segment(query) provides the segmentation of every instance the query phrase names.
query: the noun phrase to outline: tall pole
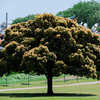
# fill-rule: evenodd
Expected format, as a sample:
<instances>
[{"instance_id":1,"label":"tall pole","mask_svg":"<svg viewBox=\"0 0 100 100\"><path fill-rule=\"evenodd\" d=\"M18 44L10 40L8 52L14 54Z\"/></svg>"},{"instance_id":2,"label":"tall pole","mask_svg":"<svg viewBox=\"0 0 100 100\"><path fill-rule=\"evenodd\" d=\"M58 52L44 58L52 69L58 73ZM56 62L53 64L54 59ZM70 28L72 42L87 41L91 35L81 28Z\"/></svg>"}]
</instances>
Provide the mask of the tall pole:
<instances>
[{"instance_id":1,"label":"tall pole","mask_svg":"<svg viewBox=\"0 0 100 100\"><path fill-rule=\"evenodd\" d=\"M6 13L6 27L7 29L8 21L8 13ZM6 73L6 88L7 86L7 71Z\"/></svg>"},{"instance_id":2,"label":"tall pole","mask_svg":"<svg viewBox=\"0 0 100 100\"><path fill-rule=\"evenodd\" d=\"M29 14L28 16L28 22L29 20Z\"/></svg>"},{"instance_id":3,"label":"tall pole","mask_svg":"<svg viewBox=\"0 0 100 100\"><path fill-rule=\"evenodd\" d=\"M65 73L64 75L64 84L65 82Z\"/></svg>"},{"instance_id":4,"label":"tall pole","mask_svg":"<svg viewBox=\"0 0 100 100\"><path fill-rule=\"evenodd\" d=\"M78 81L78 75L77 77L77 83Z\"/></svg>"},{"instance_id":5,"label":"tall pole","mask_svg":"<svg viewBox=\"0 0 100 100\"><path fill-rule=\"evenodd\" d=\"M99 25L99 18L98 20L98 27Z\"/></svg>"},{"instance_id":6,"label":"tall pole","mask_svg":"<svg viewBox=\"0 0 100 100\"><path fill-rule=\"evenodd\" d=\"M28 75L28 86L29 84L29 73Z\"/></svg>"},{"instance_id":7,"label":"tall pole","mask_svg":"<svg viewBox=\"0 0 100 100\"><path fill-rule=\"evenodd\" d=\"M6 74L6 88L7 86L7 72Z\"/></svg>"},{"instance_id":8,"label":"tall pole","mask_svg":"<svg viewBox=\"0 0 100 100\"><path fill-rule=\"evenodd\" d=\"M29 73L28 75L28 86L29 84ZM28 16L28 22L29 20L29 14Z\"/></svg>"},{"instance_id":9,"label":"tall pole","mask_svg":"<svg viewBox=\"0 0 100 100\"><path fill-rule=\"evenodd\" d=\"M8 21L8 13L6 13L6 27L7 29Z\"/></svg>"},{"instance_id":10,"label":"tall pole","mask_svg":"<svg viewBox=\"0 0 100 100\"><path fill-rule=\"evenodd\" d=\"M87 20L87 29L88 27L88 18Z\"/></svg>"},{"instance_id":11,"label":"tall pole","mask_svg":"<svg viewBox=\"0 0 100 100\"><path fill-rule=\"evenodd\" d=\"M28 86L29 84L29 73L28 75ZM29 14L28 16L28 22L29 20Z\"/></svg>"}]
</instances>

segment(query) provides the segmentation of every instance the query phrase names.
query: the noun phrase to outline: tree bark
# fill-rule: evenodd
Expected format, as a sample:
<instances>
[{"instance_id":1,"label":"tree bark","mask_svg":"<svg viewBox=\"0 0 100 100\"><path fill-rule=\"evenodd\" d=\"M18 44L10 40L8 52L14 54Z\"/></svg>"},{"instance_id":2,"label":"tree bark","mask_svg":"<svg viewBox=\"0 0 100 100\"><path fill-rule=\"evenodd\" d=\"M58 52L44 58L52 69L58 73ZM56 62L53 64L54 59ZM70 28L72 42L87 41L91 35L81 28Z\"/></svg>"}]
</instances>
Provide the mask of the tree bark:
<instances>
[{"instance_id":1,"label":"tree bark","mask_svg":"<svg viewBox=\"0 0 100 100\"><path fill-rule=\"evenodd\" d=\"M47 86L48 84L47 90L47 94L52 95L53 94L52 83L52 70L49 70L47 78Z\"/></svg>"}]
</instances>

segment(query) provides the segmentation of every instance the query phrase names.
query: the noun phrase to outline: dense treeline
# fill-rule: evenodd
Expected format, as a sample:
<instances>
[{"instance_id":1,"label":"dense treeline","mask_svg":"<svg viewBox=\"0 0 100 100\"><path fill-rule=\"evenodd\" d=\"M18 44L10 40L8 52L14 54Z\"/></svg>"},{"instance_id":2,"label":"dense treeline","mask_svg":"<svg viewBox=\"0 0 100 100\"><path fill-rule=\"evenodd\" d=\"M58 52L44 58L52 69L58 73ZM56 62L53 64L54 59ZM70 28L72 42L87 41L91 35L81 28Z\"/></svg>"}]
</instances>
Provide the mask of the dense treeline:
<instances>
[{"instance_id":1,"label":"dense treeline","mask_svg":"<svg viewBox=\"0 0 100 100\"><path fill-rule=\"evenodd\" d=\"M34 20L34 19L36 15L32 14L33 15L29 15L25 17L21 18L20 17L14 20L13 20L12 24L16 24L22 22L27 22L29 20Z\"/></svg>"},{"instance_id":2,"label":"dense treeline","mask_svg":"<svg viewBox=\"0 0 100 100\"><path fill-rule=\"evenodd\" d=\"M87 23L88 21L88 27L91 28L94 24L99 22L100 24L100 3L98 1L92 0L90 1L85 1L83 2L81 1L74 5L73 6L73 7L63 11L61 11L56 14L57 16L66 17L70 17L74 15L76 15L77 19L78 24L79 23L84 22L82 23Z\"/></svg>"}]
</instances>

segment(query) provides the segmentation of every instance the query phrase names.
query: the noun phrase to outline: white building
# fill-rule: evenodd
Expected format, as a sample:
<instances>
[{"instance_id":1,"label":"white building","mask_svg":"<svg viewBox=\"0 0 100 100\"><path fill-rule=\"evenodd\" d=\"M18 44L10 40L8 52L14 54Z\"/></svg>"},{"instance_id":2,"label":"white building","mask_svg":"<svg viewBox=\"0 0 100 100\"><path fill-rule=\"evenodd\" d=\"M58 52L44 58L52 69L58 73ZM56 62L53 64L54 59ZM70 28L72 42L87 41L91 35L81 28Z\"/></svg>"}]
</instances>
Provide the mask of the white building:
<instances>
[{"instance_id":1,"label":"white building","mask_svg":"<svg viewBox=\"0 0 100 100\"><path fill-rule=\"evenodd\" d=\"M6 28L6 23L4 21L0 26L0 34L4 34L2 35L6 34L4 32L5 29L10 27L12 25L8 24Z\"/></svg>"}]
</instances>

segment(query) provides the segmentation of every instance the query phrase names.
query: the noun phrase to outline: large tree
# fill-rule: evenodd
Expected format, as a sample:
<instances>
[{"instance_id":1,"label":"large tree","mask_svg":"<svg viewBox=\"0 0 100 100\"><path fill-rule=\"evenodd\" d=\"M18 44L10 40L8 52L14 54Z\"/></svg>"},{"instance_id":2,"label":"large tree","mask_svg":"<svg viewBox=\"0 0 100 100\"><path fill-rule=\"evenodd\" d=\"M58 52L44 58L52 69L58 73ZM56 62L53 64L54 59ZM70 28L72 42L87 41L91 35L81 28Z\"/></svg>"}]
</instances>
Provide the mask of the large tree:
<instances>
[{"instance_id":1,"label":"large tree","mask_svg":"<svg viewBox=\"0 0 100 100\"><path fill-rule=\"evenodd\" d=\"M10 73L11 71L29 73L29 72L38 74L39 75L43 74L47 77L48 83L48 89L47 94L52 94L53 93L52 88L52 77L54 76L58 76L64 73L65 74L77 75L82 76L86 76L99 79L99 75L100 67L99 69L100 63L100 38L98 34L94 33L92 34L91 30L79 25L72 20L68 18L58 17L53 15L53 14L43 13L45 14L40 14L35 17L35 20L30 20L27 22L20 23L13 25L5 30L4 40L1 44L4 48L0 53L0 73L1 77L5 72Z\"/></svg>"},{"instance_id":2,"label":"large tree","mask_svg":"<svg viewBox=\"0 0 100 100\"><path fill-rule=\"evenodd\" d=\"M90 0L92 1L85 1L83 2L81 1L76 4L73 5L73 7L63 11L61 11L56 14L57 16L66 17L70 17L74 15L76 15L78 23L82 22L87 23L88 20L88 27L90 28L96 23L100 22L100 3L94 0Z\"/></svg>"}]
</instances>

